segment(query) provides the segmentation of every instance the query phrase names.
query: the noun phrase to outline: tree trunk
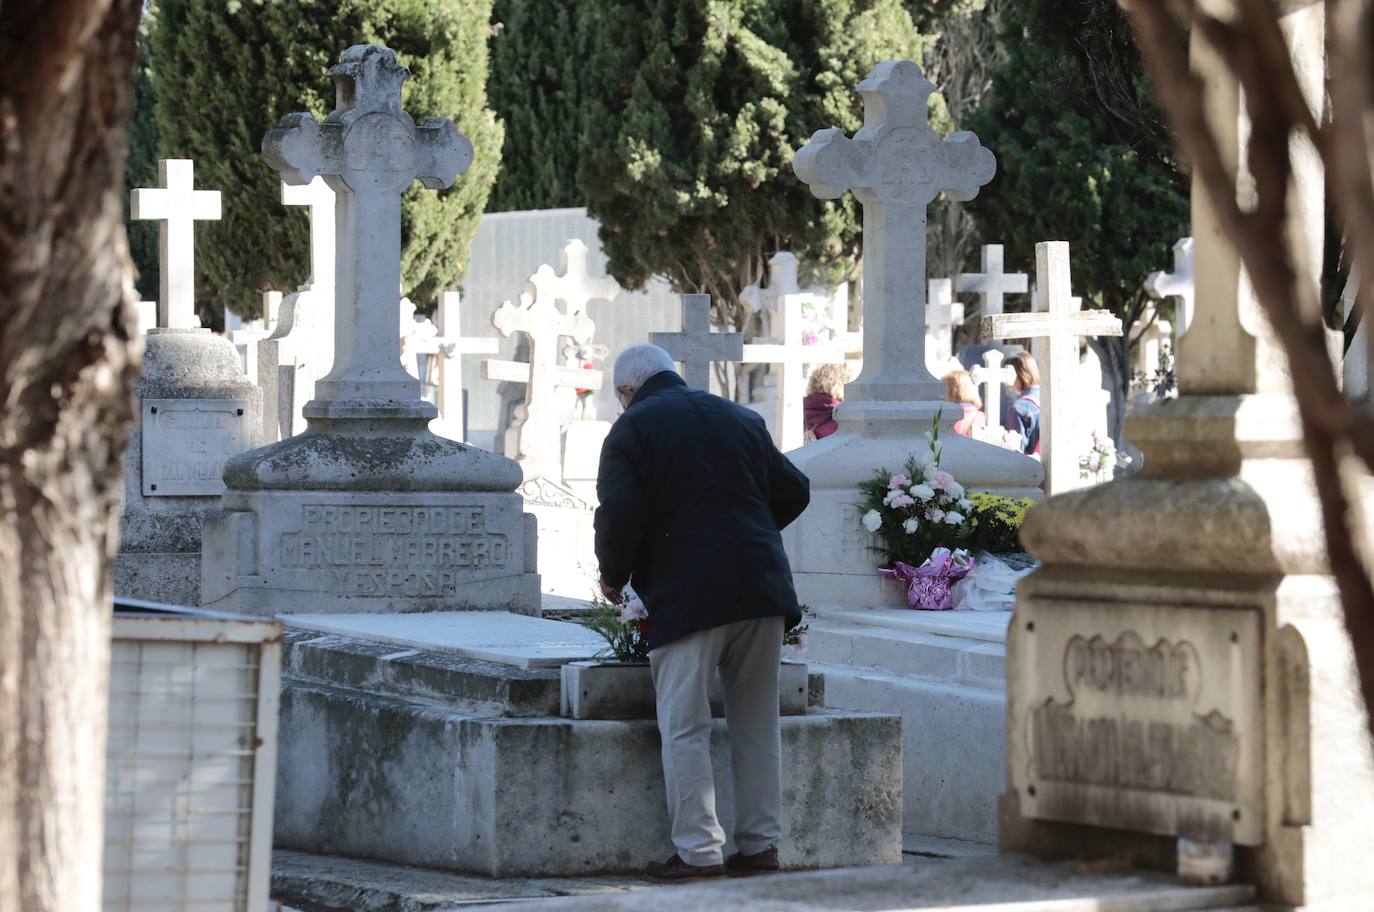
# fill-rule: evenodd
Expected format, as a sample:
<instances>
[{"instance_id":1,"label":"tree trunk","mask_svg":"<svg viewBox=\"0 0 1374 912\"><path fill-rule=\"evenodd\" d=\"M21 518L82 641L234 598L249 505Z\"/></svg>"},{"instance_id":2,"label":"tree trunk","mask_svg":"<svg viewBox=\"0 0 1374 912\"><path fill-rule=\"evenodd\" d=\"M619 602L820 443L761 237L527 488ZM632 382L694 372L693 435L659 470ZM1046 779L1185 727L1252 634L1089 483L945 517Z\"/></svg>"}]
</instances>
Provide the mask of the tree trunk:
<instances>
[{"instance_id":1,"label":"tree trunk","mask_svg":"<svg viewBox=\"0 0 1374 912\"><path fill-rule=\"evenodd\" d=\"M0 0L0 912L86 912L100 907L111 562L116 547L123 459L137 367L130 345L132 275L121 215L121 192L140 0Z\"/></svg>"}]
</instances>

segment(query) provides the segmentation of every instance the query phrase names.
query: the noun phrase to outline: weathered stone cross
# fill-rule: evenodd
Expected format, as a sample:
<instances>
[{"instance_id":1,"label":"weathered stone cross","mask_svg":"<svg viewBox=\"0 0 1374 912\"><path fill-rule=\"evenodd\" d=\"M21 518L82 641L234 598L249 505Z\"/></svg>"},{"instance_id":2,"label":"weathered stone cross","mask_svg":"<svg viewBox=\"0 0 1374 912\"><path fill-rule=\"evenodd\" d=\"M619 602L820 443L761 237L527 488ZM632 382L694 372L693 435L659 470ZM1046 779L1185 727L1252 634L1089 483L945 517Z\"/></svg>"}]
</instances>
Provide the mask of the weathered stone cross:
<instances>
[{"instance_id":1,"label":"weathered stone cross","mask_svg":"<svg viewBox=\"0 0 1374 912\"><path fill-rule=\"evenodd\" d=\"M1074 450L1075 442L1067 432L1073 426L1078 372L1080 338L1090 336L1121 336L1121 320L1105 310L1081 311L1071 294L1069 247L1067 242L1040 242L1036 246L1036 283L1047 312L984 316L980 324L983 337L991 339L1043 339L1043 357L1038 360L1041 375L1040 428L1041 457L1045 468L1047 493L1062 493L1080 486L1079 453ZM1058 432L1064 439L1055 439Z\"/></svg>"},{"instance_id":2,"label":"weathered stone cross","mask_svg":"<svg viewBox=\"0 0 1374 912\"><path fill-rule=\"evenodd\" d=\"M844 364L845 353L842 347L831 345L806 345L803 339L804 320L802 310L805 295L789 294L781 297L777 303L778 322L774 327L783 335L781 344L747 344L743 346L742 362L777 364L780 368L776 397L777 410L774 438L779 449L785 451L795 449L804 443L804 417L803 410L806 387L805 364Z\"/></svg>"},{"instance_id":3,"label":"weathered stone cross","mask_svg":"<svg viewBox=\"0 0 1374 912\"><path fill-rule=\"evenodd\" d=\"M713 362L739 362L743 356L743 334L736 332L712 333L710 325L711 296L707 294L684 294L681 298L682 317L680 333L655 332L650 334L650 342L662 348L682 365L683 377L689 387L709 392L710 369Z\"/></svg>"},{"instance_id":4,"label":"weathered stone cross","mask_svg":"<svg viewBox=\"0 0 1374 912\"><path fill-rule=\"evenodd\" d=\"M534 296L527 292L521 295L519 306L507 301L493 314L492 325L506 338L517 332L524 333L529 341L529 363L487 360L482 363L484 379L525 384L524 418L518 428L517 457L528 479L541 476L561 482L561 421L556 401L558 387L600 390L603 380L602 372L559 366L560 337L567 336L577 341L590 340L596 325L583 313L564 314L558 307L554 298L531 286Z\"/></svg>"},{"instance_id":5,"label":"weathered stone cross","mask_svg":"<svg viewBox=\"0 0 1374 912\"><path fill-rule=\"evenodd\" d=\"M858 88L865 105L865 126L850 140L838 129L820 130L794 158L794 170L818 198L835 199L851 188L864 207L864 282L865 312L864 363L862 375L846 389L846 402L918 402L944 399L944 386L931 375L925 361L926 209L940 191L957 200L970 200L996 173L996 158L970 133L958 132L942 140L927 123L927 102L934 88L911 61L889 61L878 64Z\"/></svg>"},{"instance_id":6,"label":"weathered stone cross","mask_svg":"<svg viewBox=\"0 0 1374 912\"><path fill-rule=\"evenodd\" d=\"M529 280L542 292L563 303L564 313L576 313L584 311L590 301L597 300L611 301L621 290L619 284L609 276L591 277L587 270L588 249L585 243L575 238L568 241L561 250L562 275L556 275L549 264L542 264Z\"/></svg>"},{"instance_id":7,"label":"weathered stone cross","mask_svg":"<svg viewBox=\"0 0 1374 912\"><path fill-rule=\"evenodd\" d=\"M132 194L131 217L135 220L159 220L160 285L157 306L157 323L159 327L173 329L194 329L200 326L195 310L194 225L195 220L219 220L221 216L221 195L219 191L195 191L193 178L194 164L191 160L163 159L159 163L160 188L135 189Z\"/></svg>"},{"instance_id":8,"label":"weathered stone cross","mask_svg":"<svg viewBox=\"0 0 1374 912\"><path fill-rule=\"evenodd\" d=\"M981 272L960 274L956 279L956 290L961 293L977 293L980 299L979 316L998 315L1004 313L1004 298L1007 293L1026 293L1028 286L1028 276L1024 273L1004 273L1004 249L1002 244L989 244L982 247L981 256Z\"/></svg>"},{"instance_id":9,"label":"weathered stone cross","mask_svg":"<svg viewBox=\"0 0 1374 912\"><path fill-rule=\"evenodd\" d=\"M943 373L947 361L952 356L953 332L955 327L962 325L964 318L964 305L955 301L953 295L953 283L949 278L928 279L926 335L928 365Z\"/></svg>"},{"instance_id":10,"label":"weathered stone cross","mask_svg":"<svg viewBox=\"0 0 1374 912\"><path fill-rule=\"evenodd\" d=\"M993 349L983 352L984 365L974 365L969 374L974 383L984 388L983 399L983 409L990 426L1000 425L1001 420L1001 393L1003 385L1012 385L1016 378L1015 370L1008 366L1003 366L1004 356L1002 351Z\"/></svg>"},{"instance_id":11,"label":"weathered stone cross","mask_svg":"<svg viewBox=\"0 0 1374 912\"><path fill-rule=\"evenodd\" d=\"M401 108L401 87L410 74L390 49L375 44L350 47L328 73L336 82L336 109L320 124L310 114L289 114L263 139L263 157L289 184L304 185L320 174L335 192L337 228L335 358L333 369L316 383L317 399L309 408L324 417L332 412L330 402L350 401L338 414L382 409L393 415L408 410L418 416L433 417L435 408L421 399L419 382L400 366L400 328L398 323L401 241L401 194L415 179L431 189L447 188L473 161L473 147L448 118L431 118L418 127Z\"/></svg>"},{"instance_id":12,"label":"weathered stone cross","mask_svg":"<svg viewBox=\"0 0 1374 912\"><path fill-rule=\"evenodd\" d=\"M1194 310L1195 292L1193 257L1194 242L1192 237L1185 237L1177 241L1173 247L1174 273L1157 271L1149 275L1144 286L1151 297L1160 300L1173 296L1180 298L1176 316L1176 321L1179 335L1185 334L1191 323Z\"/></svg>"}]
</instances>

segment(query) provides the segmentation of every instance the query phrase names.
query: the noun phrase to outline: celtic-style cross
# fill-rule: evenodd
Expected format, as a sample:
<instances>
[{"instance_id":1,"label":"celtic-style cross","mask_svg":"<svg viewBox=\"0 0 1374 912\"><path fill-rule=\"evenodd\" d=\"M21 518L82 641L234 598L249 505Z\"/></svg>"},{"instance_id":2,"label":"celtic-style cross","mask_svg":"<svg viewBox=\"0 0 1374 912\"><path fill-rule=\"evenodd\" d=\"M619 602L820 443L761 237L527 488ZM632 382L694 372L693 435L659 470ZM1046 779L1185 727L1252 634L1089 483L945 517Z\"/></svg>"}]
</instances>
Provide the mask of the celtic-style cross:
<instances>
[{"instance_id":1,"label":"celtic-style cross","mask_svg":"<svg viewBox=\"0 0 1374 912\"><path fill-rule=\"evenodd\" d=\"M401 108L401 86L409 74L390 49L375 44L350 47L328 72L336 83L336 109L320 124L306 112L287 115L263 140L263 157L291 185L304 185L320 174L336 194L335 357L333 369L316 383L316 406L326 410L330 400L390 400L385 407L393 410L397 401L408 401L432 418L434 408L421 400L419 382L401 367L398 320L401 241L401 193L416 179L430 189L448 188L473 160L473 147L448 118L431 118L418 127Z\"/></svg>"},{"instance_id":2,"label":"celtic-style cross","mask_svg":"<svg viewBox=\"0 0 1374 912\"><path fill-rule=\"evenodd\" d=\"M970 132L955 133L943 140L927 124L927 101L934 88L911 61L889 61L878 64L858 87L865 109L865 125L851 140L839 129L820 130L794 158L794 170L818 198L835 199L851 189L864 207L864 283L865 313L864 364L861 376L846 388L847 401L908 402L944 399L944 386L931 375L925 363L926 207L940 191L957 200L971 200L996 172L996 158Z\"/></svg>"},{"instance_id":3,"label":"celtic-style cross","mask_svg":"<svg viewBox=\"0 0 1374 912\"><path fill-rule=\"evenodd\" d=\"M582 240L575 238L568 241L561 250L562 275L555 274L552 267L547 264L541 265L529 280L540 292L562 302L564 312L569 314L583 312L591 300L602 300L608 303L620 292L620 285L610 276L591 277L587 269L588 247Z\"/></svg>"}]
</instances>

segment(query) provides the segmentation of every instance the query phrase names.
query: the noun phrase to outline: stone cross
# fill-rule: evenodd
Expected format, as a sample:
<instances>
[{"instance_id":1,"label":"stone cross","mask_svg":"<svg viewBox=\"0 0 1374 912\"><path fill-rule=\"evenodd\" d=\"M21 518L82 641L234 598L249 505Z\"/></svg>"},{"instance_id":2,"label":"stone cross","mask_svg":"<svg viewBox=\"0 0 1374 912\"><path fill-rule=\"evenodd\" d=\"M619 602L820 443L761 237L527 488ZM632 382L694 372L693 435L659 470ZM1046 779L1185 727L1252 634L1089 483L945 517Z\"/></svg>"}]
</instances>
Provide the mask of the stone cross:
<instances>
[{"instance_id":1,"label":"stone cross","mask_svg":"<svg viewBox=\"0 0 1374 912\"><path fill-rule=\"evenodd\" d=\"M520 332L528 338L530 352L528 363L488 360L482 363L484 379L525 384L524 417L517 429L516 456L528 479L542 476L557 481L561 481L561 422L556 400L557 388L566 387L599 390L604 377L600 371L566 368L559 365L560 337L567 336L577 341L590 340L596 325L583 313L564 314L551 296L541 293L531 284L530 290L522 294L518 306L507 301L493 314L492 323L504 338Z\"/></svg>"},{"instance_id":2,"label":"stone cross","mask_svg":"<svg viewBox=\"0 0 1374 912\"><path fill-rule=\"evenodd\" d=\"M1185 237L1177 241L1173 247L1174 269L1172 273L1157 271L1148 276L1145 285L1148 295L1160 301L1170 296L1179 298L1176 316L1179 336L1186 333L1191 323L1194 310L1195 292L1193 257L1194 242L1192 237Z\"/></svg>"},{"instance_id":3,"label":"stone cross","mask_svg":"<svg viewBox=\"0 0 1374 912\"><path fill-rule=\"evenodd\" d=\"M984 365L974 365L969 374L974 383L984 388L983 399L983 409L988 421L989 425L1000 425L1002 416L1001 393L1003 385L1013 385L1016 378L1014 368L1002 365L1005 357L1002 351L993 348L983 353Z\"/></svg>"},{"instance_id":4,"label":"stone cross","mask_svg":"<svg viewBox=\"0 0 1374 912\"><path fill-rule=\"evenodd\" d=\"M743 346L742 362L775 364L779 366L779 378L776 393L777 412L774 436L779 449L785 451L795 449L804 443L804 419L803 402L806 392L805 365L812 364L845 363L845 353L842 347L829 345L806 345L803 340L803 295L790 294L782 297L778 303L782 341L778 344L748 344Z\"/></svg>"},{"instance_id":5,"label":"stone cross","mask_svg":"<svg viewBox=\"0 0 1374 912\"><path fill-rule=\"evenodd\" d=\"M329 73L336 83L336 109L319 124L310 114L289 114L263 140L263 157L291 185L307 185L319 174L335 192L337 255L335 267L335 356L333 369L316 383L317 399L310 408L325 416L331 412L330 402L352 401L337 411L351 415L370 410L396 415L398 408L433 417L434 408L421 400L419 382L399 364L400 328L397 320L400 280L401 230L401 194L417 179L430 190L448 187L473 161L473 147L448 118L431 118L418 127L401 108L401 87L409 72L386 46L358 45L349 48Z\"/></svg>"},{"instance_id":6,"label":"stone cross","mask_svg":"<svg viewBox=\"0 0 1374 912\"><path fill-rule=\"evenodd\" d=\"M989 244L982 247L981 256L981 272L960 274L956 279L956 290L961 293L977 293L980 299L979 316L1004 314L1004 298L1007 293L1026 293L1028 286L1028 276L1024 273L1004 273L1004 249L1002 244Z\"/></svg>"},{"instance_id":7,"label":"stone cross","mask_svg":"<svg viewBox=\"0 0 1374 912\"><path fill-rule=\"evenodd\" d=\"M611 301L622 289L614 279L607 276L596 278L589 276L587 269L588 246L582 241L575 238L568 241L561 250L561 275L555 274L552 267L546 264L540 266L529 280L542 292L562 302L564 313L578 313L584 311L591 300Z\"/></svg>"},{"instance_id":8,"label":"stone cross","mask_svg":"<svg viewBox=\"0 0 1374 912\"><path fill-rule=\"evenodd\" d=\"M1036 279L1040 299L1048 309L1044 312L984 316L980 324L983 337L991 339L1043 339L1043 356L1038 359L1041 377L1040 398L1040 450L1045 469L1047 494L1063 493L1080 485L1078 458L1073 439L1064 431L1074 425L1075 394L1080 362L1079 353L1080 339L1089 336L1121 336L1121 320L1105 310L1080 311L1071 294L1069 247L1067 242L1040 242L1036 246ZM1065 437L1056 441L1056 432Z\"/></svg>"},{"instance_id":9,"label":"stone cross","mask_svg":"<svg viewBox=\"0 0 1374 912\"><path fill-rule=\"evenodd\" d=\"M1136 340L1137 358L1137 368L1147 381L1159 372L1163 353L1172 340L1172 327L1169 321L1159 318L1152 305L1142 313L1139 321L1147 326Z\"/></svg>"},{"instance_id":10,"label":"stone cross","mask_svg":"<svg viewBox=\"0 0 1374 912\"><path fill-rule=\"evenodd\" d=\"M665 349L682 367L683 377L689 387L709 392L710 370L712 362L737 362L743 359L743 335L738 332L712 333L710 325L711 298L709 294L684 294L681 299L682 314L681 331L677 333L655 332L650 334L650 343Z\"/></svg>"},{"instance_id":11,"label":"stone cross","mask_svg":"<svg viewBox=\"0 0 1374 912\"><path fill-rule=\"evenodd\" d=\"M865 126L850 140L838 129L820 130L795 156L793 169L819 199L836 199L851 188L864 207L864 270L865 328L863 373L846 389L847 402L914 402L944 399L944 386L930 374L925 360L926 208L940 191L955 200L970 200L996 173L996 158L971 133L957 132L942 140L927 123L927 102L934 88L911 61L889 61L878 64L857 89L864 100Z\"/></svg>"},{"instance_id":12,"label":"stone cross","mask_svg":"<svg viewBox=\"0 0 1374 912\"><path fill-rule=\"evenodd\" d=\"M334 286L336 265L335 254L335 216L336 194L323 178L317 176L306 185L293 185L283 181L281 185L281 200L284 205L308 206L311 271L308 280L300 289Z\"/></svg>"},{"instance_id":13,"label":"stone cross","mask_svg":"<svg viewBox=\"0 0 1374 912\"><path fill-rule=\"evenodd\" d=\"M432 354L437 362L436 378L437 403L440 414L434 423L436 432L453 440L463 441L464 413L462 378L462 356L469 354L494 355L500 350L498 340L493 337L466 337L462 335L460 323L460 294L454 290L441 293L439 305L436 312L437 334L423 341L415 351Z\"/></svg>"},{"instance_id":14,"label":"stone cross","mask_svg":"<svg viewBox=\"0 0 1374 912\"><path fill-rule=\"evenodd\" d=\"M132 194L131 217L135 220L159 220L159 271L158 326L171 329L194 329L200 326L195 310L194 222L198 220L219 220L221 216L221 195L219 191L195 191L193 178L194 164L191 160L164 159L159 161L160 188L135 189Z\"/></svg>"},{"instance_id":15,"label":"stone cross","mask_svg":"<svg viewBox=\"0 0 1374 912\"><path fill-rule=\"evenodd\" d=\"M954 328L963 324L964 316L964 305L953 300L953 282L947 278L928 280L926 323L926 340L928 365L938 369L940 374L944 373L946 365L952 354Z\"/></svg>"}]
</instances>

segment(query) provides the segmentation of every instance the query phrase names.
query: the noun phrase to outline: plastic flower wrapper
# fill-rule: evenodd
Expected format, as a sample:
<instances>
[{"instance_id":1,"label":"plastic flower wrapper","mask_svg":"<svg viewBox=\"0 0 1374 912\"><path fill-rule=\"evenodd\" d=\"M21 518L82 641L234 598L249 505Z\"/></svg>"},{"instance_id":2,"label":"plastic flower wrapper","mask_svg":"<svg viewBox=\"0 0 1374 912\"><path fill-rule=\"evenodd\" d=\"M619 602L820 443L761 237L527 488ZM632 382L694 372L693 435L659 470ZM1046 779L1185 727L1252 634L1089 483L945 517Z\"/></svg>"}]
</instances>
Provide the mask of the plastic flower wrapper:
<instances>
[{"instance_id":1,"label":"plastic flower wrapper","mask_svg":"<svg viewBox=\"0 0 1374 912\"><path fill-rule=\"evenodd\" d=\"M887 578L898 580L906 586L906 596L909 607L916 610L944 611L953 609L953 600L951 590L953 584L968 574L973 565L973 559L965 549L937 548L923 565L917 568L898 560L893 567L880 569L880 574Z\"/></svg>"}]
</instances>

